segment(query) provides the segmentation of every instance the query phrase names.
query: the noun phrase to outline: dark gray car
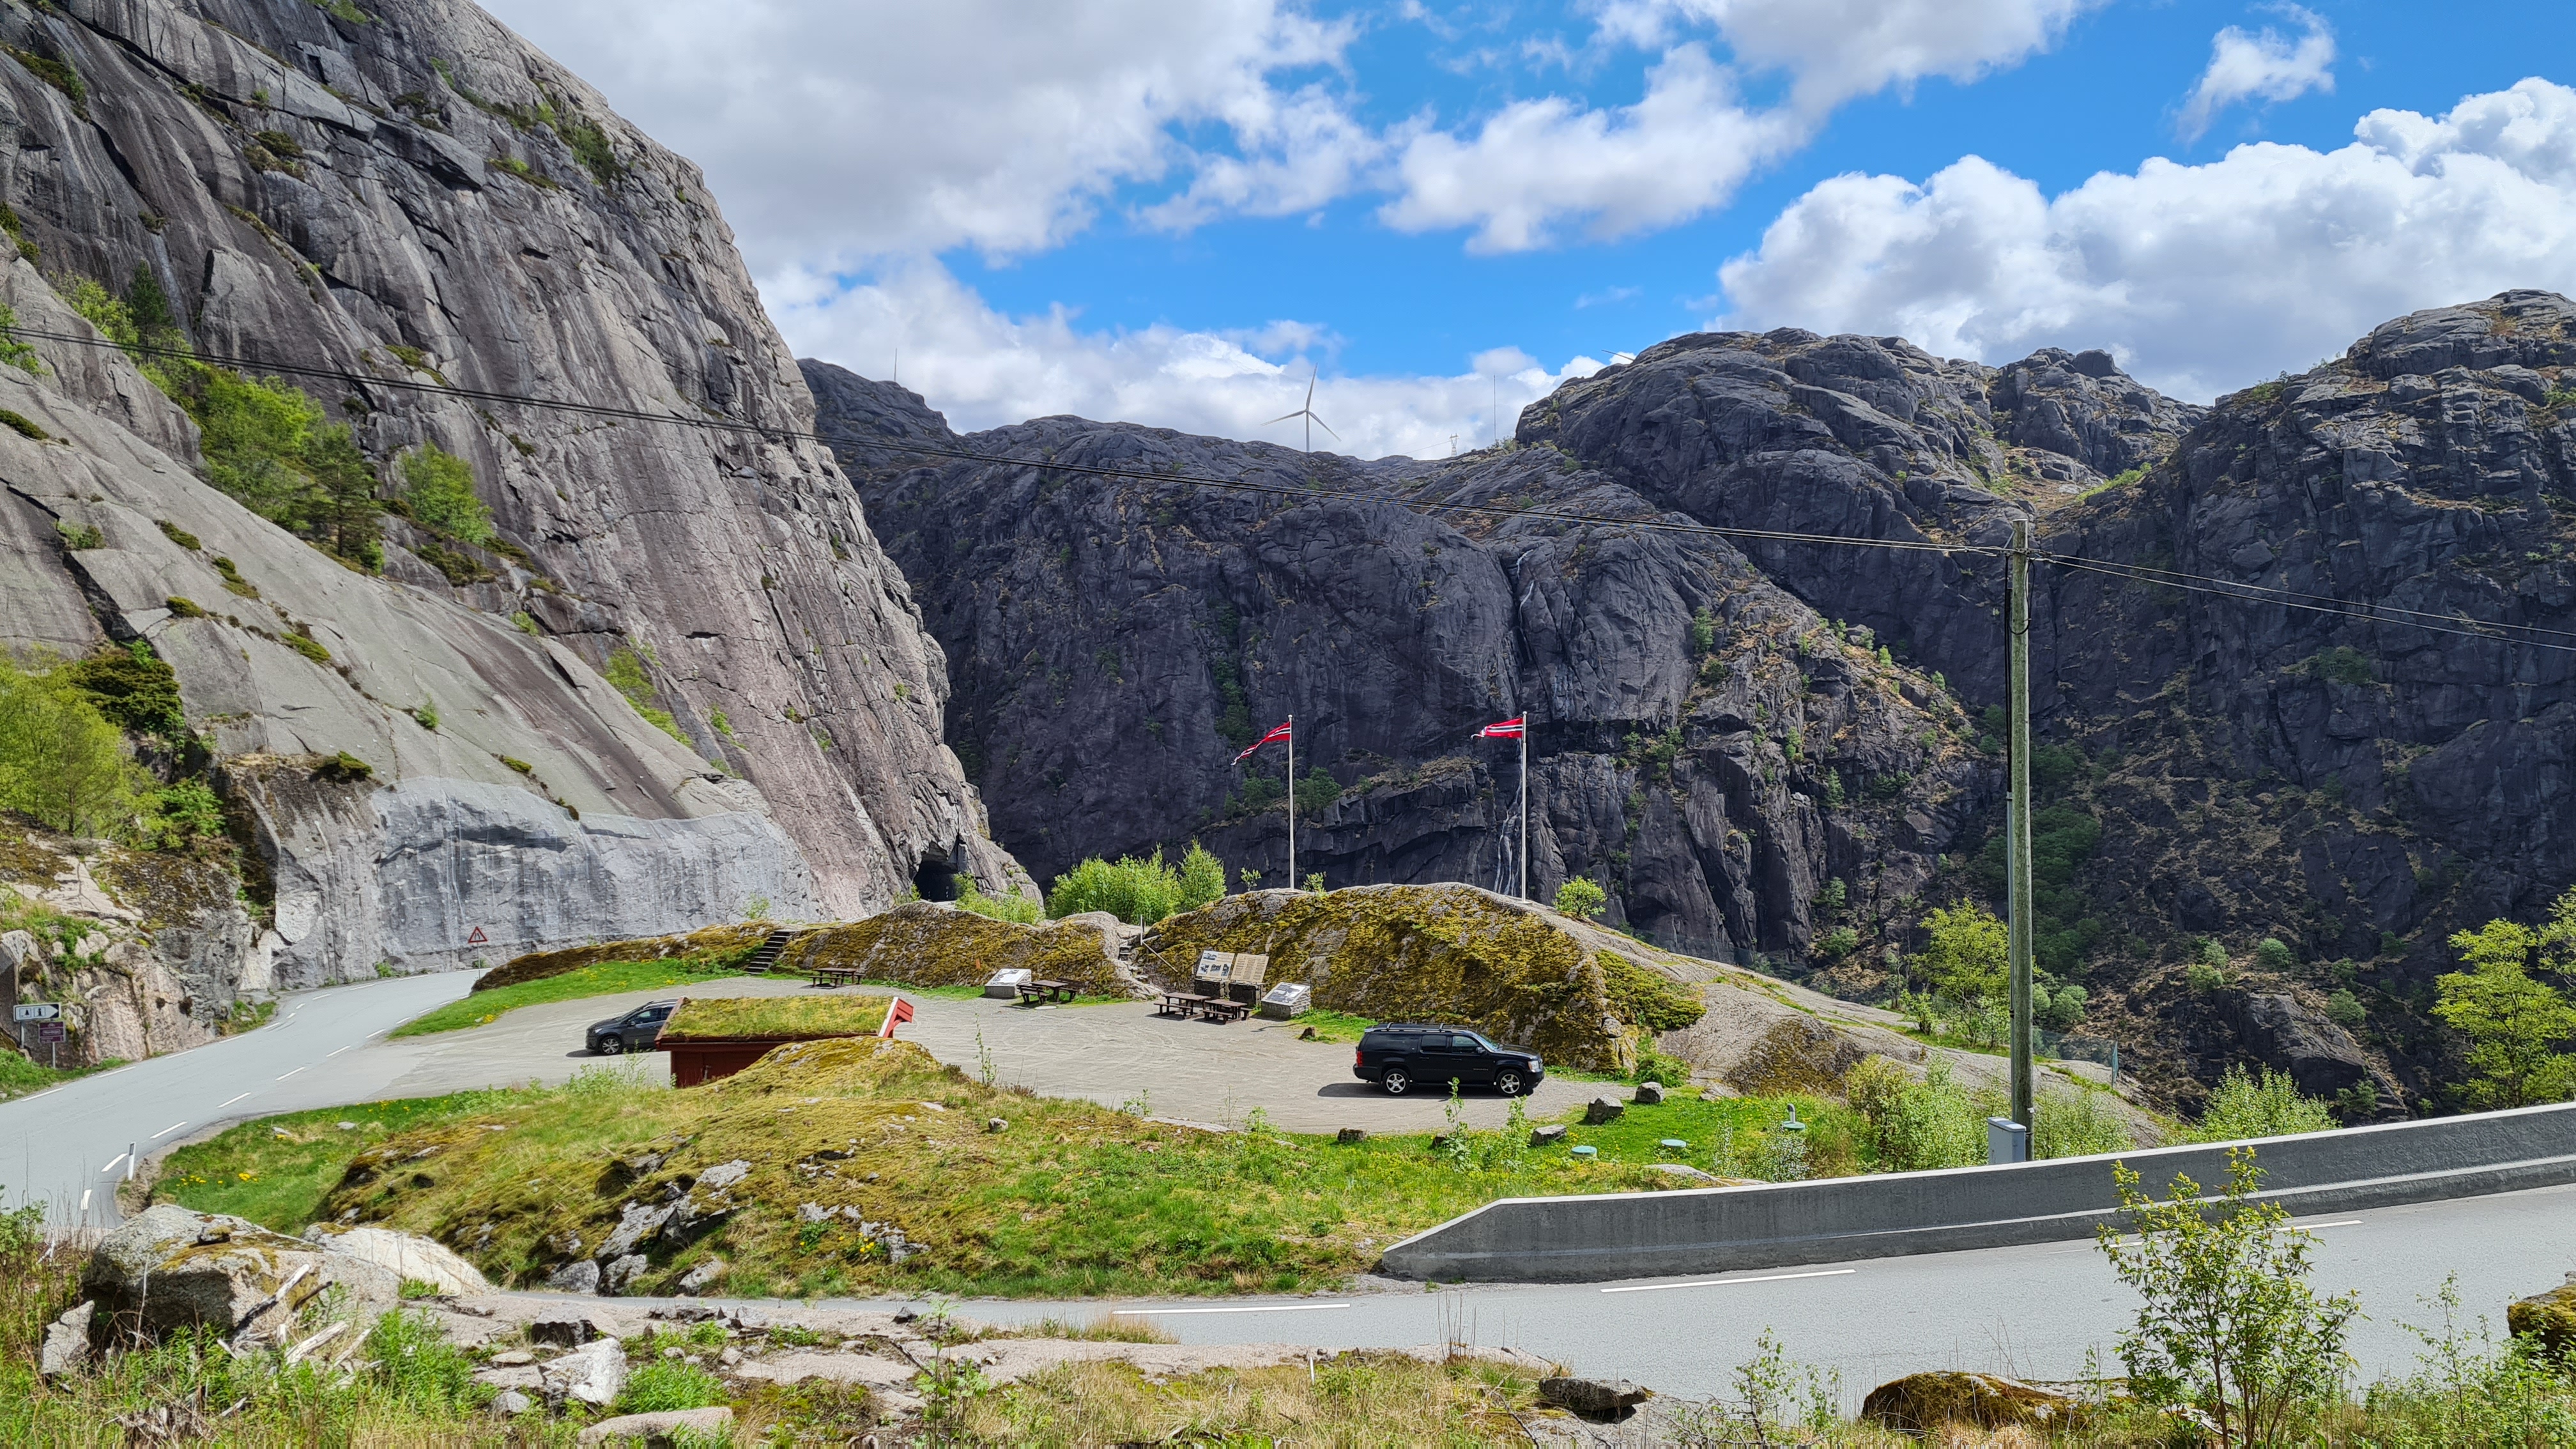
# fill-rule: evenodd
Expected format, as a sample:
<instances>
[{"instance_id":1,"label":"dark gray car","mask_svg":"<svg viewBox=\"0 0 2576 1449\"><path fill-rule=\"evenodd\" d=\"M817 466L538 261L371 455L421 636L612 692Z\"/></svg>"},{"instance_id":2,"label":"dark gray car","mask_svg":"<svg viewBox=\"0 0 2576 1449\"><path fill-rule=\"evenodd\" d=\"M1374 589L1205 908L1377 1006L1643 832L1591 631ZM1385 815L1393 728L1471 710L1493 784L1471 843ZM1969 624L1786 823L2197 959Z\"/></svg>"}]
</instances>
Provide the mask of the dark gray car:
<instances>
[{"instance_id":1,"label":"dark gray car","mask_svg":"<svg viewBox=\"0 0 2576 1449\"><path fill-rule=\"evenodd\" d=\"M1430 1025L1383 1025L1367 1029L1355 1053L1353 1075L1378 1084L1391 1095L1405 1095L1416 1083L1444 1086L1453 1081L1463 1086L1490 1086L1504 1096L1522 1096L1544 1077L1543 1061L1534 1051L1498 1045L1470 1028Z\"/></svg>"},{"instance_id":2,"label":"dark gray car","mask_svg":"<svg viewBox=\"0 0 2576 1449\"><path fill-rule=\"evenodd\" d=\"M590 1053L603 1055L652 1050L662 1027L676 1006L676 1001L656 1001L637 1008L624 1015L592 1024L587 1031L587 1046Z\"/></svg>"}]
</instances>

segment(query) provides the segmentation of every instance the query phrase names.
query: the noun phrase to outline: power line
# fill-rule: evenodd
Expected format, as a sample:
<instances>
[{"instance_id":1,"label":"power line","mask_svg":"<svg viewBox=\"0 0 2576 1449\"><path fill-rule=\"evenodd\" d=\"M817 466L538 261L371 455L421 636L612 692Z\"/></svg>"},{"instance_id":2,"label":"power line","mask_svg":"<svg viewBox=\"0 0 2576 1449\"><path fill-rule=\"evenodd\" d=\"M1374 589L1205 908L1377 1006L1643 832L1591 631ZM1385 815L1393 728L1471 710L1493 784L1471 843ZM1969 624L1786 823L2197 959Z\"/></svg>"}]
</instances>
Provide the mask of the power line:
<instances>
[{"instance_id":1,"label":"power line","mask_svg":"<svg viewBox=\"0 0 2576 1449\"><path fill-rule=\"evenodd\" d=\"M2261 603L2404 628L2554 651L2576 653L2576 645L2550 643L2536 639L2514 638L2497 630L2531 630L2534 626L2511 624L2487 624L2454 616L2420 615L2420 611L2382 610L2373 604L2346 601L2310 602L2222 580L2183 582L2204 576L2175 575L2164 571L2144 570L2051 554L2033 556L2066 568L2114 576L2163 587L2214 595L2242 602ZM2388 616L2392 613L2449 618L2449 624L2435 624ZM2558 635L2564 631L2540 630Z\"/></svg>"},{"instance_id":2,"label":"power line","mask_svg":"<svg viewBox=\"0 0 2576 1449\"><path fill-rule=\"evenodd\" d=\"M355 374L347 369L270 362L144 342L125 345L106 339L20 325L7 335L364 387L373 386L468 401L785 439L1006 467L1021 467L1160 485L1183 485L1310 501L1394 503L1431 512L1589 527L1620 528L1758 542L2000 556L2000 546L1856 537L1725 526L1669 517L1619 518L1560 510L1410 498L1394 494L1073 463L911 443L836 440L819 432L727 418L703 410L700 416L463 387L448 383ZM2114 564L2040 551L2033 557L2059 566L2220 597L2470 638L2569 652L2576 647L2498 631L2576 640L2576 632L2473 620L2137 565Z\"/></svg>"}]
</instances>

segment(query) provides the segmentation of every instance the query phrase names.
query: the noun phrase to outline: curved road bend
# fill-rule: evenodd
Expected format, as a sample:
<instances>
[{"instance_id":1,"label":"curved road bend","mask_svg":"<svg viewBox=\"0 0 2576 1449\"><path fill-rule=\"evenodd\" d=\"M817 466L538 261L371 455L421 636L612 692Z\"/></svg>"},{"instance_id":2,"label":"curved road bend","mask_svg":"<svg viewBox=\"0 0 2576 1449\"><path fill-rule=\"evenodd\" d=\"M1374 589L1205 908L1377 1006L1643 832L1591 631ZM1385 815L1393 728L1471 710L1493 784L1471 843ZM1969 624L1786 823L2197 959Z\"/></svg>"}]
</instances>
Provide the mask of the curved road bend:
<instances>
[{"instance_id":1,"label":"curved road bend","mask_svg":"<svg viewBox=\"0 0 2576 1449\"><path fill-rule=\"evenodd\" d=\"M146 1157L178 1140L201 1135L216 1124L282 1111L364 1100L390 1086L407 1062L358 1050L402 1022L465 994L476 973L457 971L332 987L285 996L270 1024L241 1035L79 1080L0 1106L0 1201L41 1203L57 1224L107 1225L119 1221L113 1190L125 1172L130 1144Z\"/></svg>"},{"instance_id":2,"label":"curved road bend","mask_svg":"<svg viewBox=\"0 0 2576 1449\"><path fill-rule=\"evenodd\" d=\"M2116 1373L2115 1339L2133 1318L2136 1300L2089 1242L2069 1242L1696 1277L1569 1285L1499 1285L1369 1292L1300 1299L1053 1301L968 1300L955 1307L961 1316L1010 1325L1052 1316L1083 1323L1112 1310L1136 1313L1186 1343L1286 1342L1324 1347L1399 1347L1456 1340L1526 1350L1589 1375L1626 1377L1662 1391L1700 1398L1730 1393L1733 1368L1755 1357L1763 1331L1774 1330L1792 1359L1840 1371L1848 1410L1874 1385L1916 1370L1956 1368L2054 1379L2082 1376L2088 1347ZM2413 1372L2420 1343L2402 1325L2439 1326L2439 1313L2420 1302L2456 1272L2466 1330L2483 1315L2499 1334L2507 1302L2557 1285L2576 1264L2576 1185L2303 1219L2317 1237L2315 1282L2321 1292L2359 1290L2366 1319L2352 1335L2361 1381Z\"/></svg>"}]
</instances>

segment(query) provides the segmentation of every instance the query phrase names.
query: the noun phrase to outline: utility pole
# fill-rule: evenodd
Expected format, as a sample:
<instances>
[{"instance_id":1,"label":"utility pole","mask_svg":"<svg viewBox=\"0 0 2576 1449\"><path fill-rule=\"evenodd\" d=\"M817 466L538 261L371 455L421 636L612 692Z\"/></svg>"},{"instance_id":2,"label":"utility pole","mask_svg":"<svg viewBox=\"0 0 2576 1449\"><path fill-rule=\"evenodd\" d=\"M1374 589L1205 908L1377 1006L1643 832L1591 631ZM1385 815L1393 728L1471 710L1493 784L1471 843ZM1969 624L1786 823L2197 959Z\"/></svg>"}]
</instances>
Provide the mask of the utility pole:
<instances>
[{"instance_id":1,"label":"utility pole","mask_svg":"<svg viewBox=\"0 0 2576 1449\"><path fill-rule=\"evenodd\" d=\"M1520 800L1519 895L1525 901L1529 899L1528 864L1529 819L1528 814L1528 726L1527 713L1524 708L1519 738L1520 754Z\"/></svg>"},{"instance_id":2,"label":"utility pole","mask_svg":"<svg viewBox=\"0 0 2576 1449\"><path fill-rule=\"evenodd\" d=\"M1294 768L1295 748L1293 727L1294 717L1292 712L1287 718L1287 840L1288 864L1287 885L1292 890L1303 889L1295 868L1296 847L1295 840L1296 789L1297 779Z\"/></svg>"},{"instance_id":3,"label":"utility pole","mask_svg":"<svg viewBox=\"0 0 2576 1449\"><path fill-rule=\"evenodd\" d=\"M2009 797L2005 838L2011 1019L2011 1118L2026 1129L2033 1127L2032 932L2029 615L2030 523L2025 520L2012 524L2007 617L2009 656L2008 734Z\"/></svg>"}]
</instances>

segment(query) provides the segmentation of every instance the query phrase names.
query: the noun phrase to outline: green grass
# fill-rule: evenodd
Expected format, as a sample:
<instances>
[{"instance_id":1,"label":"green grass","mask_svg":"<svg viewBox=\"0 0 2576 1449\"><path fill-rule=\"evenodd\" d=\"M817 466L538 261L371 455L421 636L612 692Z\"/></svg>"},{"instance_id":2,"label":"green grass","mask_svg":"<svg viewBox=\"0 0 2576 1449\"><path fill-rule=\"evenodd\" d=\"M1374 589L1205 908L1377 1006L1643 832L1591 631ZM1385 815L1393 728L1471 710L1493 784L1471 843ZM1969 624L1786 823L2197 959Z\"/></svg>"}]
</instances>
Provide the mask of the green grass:
<instances>
[{"instance_id":1,"label":"green grass","mask_svg":"<svg viewBox=\"0 0 2576 1449\"><path fill-rule=\"evenodd\" d=\"M197 1210L232 1214L292 1234L318 1218L320 1200L339 1180L347 1161L358 1152L425 1124L452 1121L512 1100L518 1094L477 1090L445 1096L336 1107L263 1119L238 1125L205 1142L179 1148L171 1154L154 1189L155 1200L176 1201ZM337 1125L345 1120L357 1124L346 1131Z\"/></svg>"},{"instance_id":2,"label":"green grass","mask_svg":"<svg viewBox=\"0 0 2576 1449\"><path fill-rule=\"evenodd\" d=\"M1311 1009L1293 1020L1293 1024L1303 1029L1311 1029L1319 1041L1356 1043L1367 1030L1378 1023L1373 1019L1342 1012L1319 1009Z\"/></svg>"},{"instance_id":3,"label":"green grass","mask_svg":"<svg viewBox=\"0 0 2576 1449\"><path fill-rule=\"evenodd\" d=\"M109 1070L126 1064L121 1060L112 1059L93 1066L55 1069L12 1052L0 1049L0 1102L27 1096L96 1072Z\"/></svg>"},{"instance_id":4,"label":"green grass","mask_svg":"<svg viewBox=\"0 0 2576 1449\"><path fill-rule=\"evenodd\" d=\"M742 973L728 969L708 970L704 961L679 960L604 962L549 977L471 994L407 1022L389 1034L397 1038L470 1028L488 1024L510 1011L527 1006L597 996L740 978Z\"/></svg>"},{"instance_id":5,"label":"green grass","mask_svg":"<svg viewBox=\"0 0 2576 1449\"><path fill-rule=\"evenodd\" d=\"M763 1038L798 1039L830 1036L874 1035L881 1027L892 999L884 995L832 993L792 997L750 997L686 999L665 1025L658 1040L665 1043L712 1038Z\"/></svg>"}]
</instances>

